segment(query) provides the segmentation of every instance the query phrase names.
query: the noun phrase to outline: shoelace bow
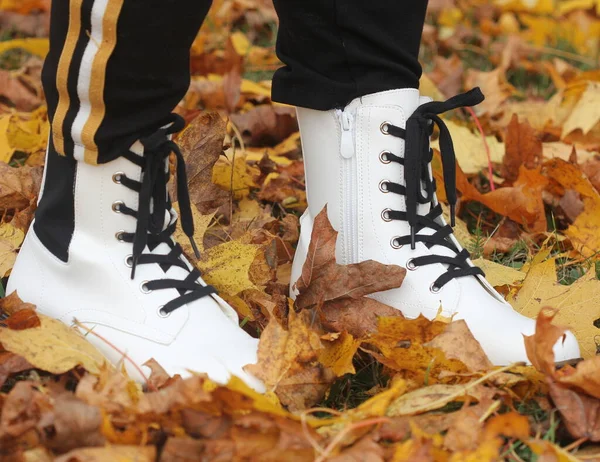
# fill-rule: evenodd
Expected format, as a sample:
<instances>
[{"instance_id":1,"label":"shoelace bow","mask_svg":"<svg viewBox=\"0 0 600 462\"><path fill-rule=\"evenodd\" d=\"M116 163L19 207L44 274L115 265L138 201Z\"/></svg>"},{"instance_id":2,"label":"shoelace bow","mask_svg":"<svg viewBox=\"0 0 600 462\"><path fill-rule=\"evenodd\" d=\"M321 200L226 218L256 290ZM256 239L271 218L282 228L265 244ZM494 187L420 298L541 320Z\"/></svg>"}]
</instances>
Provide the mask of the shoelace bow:
<instances>
[{"instance_id":1,"label":"shoelace bow","mask_svg":"<svg viewBox=\"0 0 600 462\"><path fill-rule=\"evenodd\" d=\"M484 96L478 87L467 92L457 95L443 102L433 101L419 106L407 121L405 129L387 123L387 134L406 140L404 159L389 153L389 160L403 165L405 186L394 183L388 183L388 190L406 196L406 212L389 211L388 215L390 219L407 221L410 227L410 236L397 238L398 245L411 245L411 249L415 250L416 242L424 242L428 248L438 245L448 248L457 254L455 258L438 255L433 255L414 258L413 263L416 267L436 263L448 264L449 268L434 284L438 290L451 280L457 277L473 275L484 275L482 269L468 265L469 252L465 249L459 252L452 242L447 239L452 233L452 229L455 225L455 218L457 198L456 183L456 157L454 147L449 129L439 115L445 112L462 107L474 106L484 101ZM435 220L443 213L440 204L434 204L428 214L422 217L417 213L419 204L433 203L436 186L429 172L429 165L433 157L433 150L429 148L429 139L435 124L440 130L439 140L446 196L450 206L451 224L443 227ZM432 235L417 234L425 227L437 231Z\"/></svg>"},{"instance_id":2,"label":"shoelace bow","mask_svg":"<svg viewBox=\"0 0 600 462\"><path fill-rule=\"evenodd\" d=\"M131 278L134 279L137 266L141 264L159 264L165 272L172 266L180 267L189 273L185 280L171 279L163 279L145 282L145 287L147 291L175 288L181 295L160 309L166 315L185 304L216 292L213 286L202 286L196 282L201 275L198 269L190 270L182 259L183 250L179 244L174 244L171 238L176 228L176 220L166 226L164 222L166 213L171 214L171 203L165 190L170 176L165 164L171 153L175 154L177 161L177 177L176 184L182 230L189 239L197 259L201 257L193 238L194 232L194 225L188 188L185 161L178 145L169 136L180 131L185 127L185 121L178 115L172 113L172 121L167 127L159 129L151 135L140 140L144 148L143 156L127 151L123 156L142 168L142 182L136 181L122 175L119 181L122 185L139 193L139 207L137 211L121 204L118 211L136 218L137 222L135 233L121 233L121 240L133 243L133 250L131 258ZM147 245L151 250L163 242L170 246L171 252L166 255L142 253Z\"/></svg>"}]
</instances>

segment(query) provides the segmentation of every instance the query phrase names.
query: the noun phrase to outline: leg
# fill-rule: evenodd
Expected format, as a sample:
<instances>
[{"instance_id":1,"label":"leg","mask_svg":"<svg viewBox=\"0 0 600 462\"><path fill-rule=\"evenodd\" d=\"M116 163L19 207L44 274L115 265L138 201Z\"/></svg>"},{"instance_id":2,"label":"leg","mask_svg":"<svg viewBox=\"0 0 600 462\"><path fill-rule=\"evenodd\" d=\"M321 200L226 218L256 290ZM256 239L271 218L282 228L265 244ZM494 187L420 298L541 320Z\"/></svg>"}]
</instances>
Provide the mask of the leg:
<instances>
[{"instance_id":1,"label":"leg","mask_svg":"<svg viewBox=\"0 0 600 462\"><path fill-rule=\"evenodd\" d=\"M8 293L17 290L23 300L36 304L41 312L71 324L74 318L100 336L87 336L113 363L123 360L132 377L142 380L141 366L153 357L171 374L189 375L188 370L208 373L213 380L225 383L233 373L260 390L263 384L243 371L243 366L256 361L257 341L240 329L237 314L202 279L199 272L182 256L182 248L172 240L177 218L165 189L169 178L168 158L173 152L177 157L177 187L183 229L188 236L194 235L183 156L169 136L182 128L184 120L170 113L189 88L189 49L210 6L211 0L68 0L52 2L51 48L43 73L52 131L47 157L45 179L39 207L9 280ZM119 348L118 352L100 338Z\"/></svg>"},{"instance_id":2,"label":"leg","mask_svg":"<svg viewBox=\"0 0 600 462\"><path fill-rule=\"evenodd\" d=\"M408 2L395 0L360 1L352 0L274 0L280 21L277 49L279 57L286 65L275 73L273 84L273 98L288 104L322 110L343 107L356 97L383 91L401 88L417 88L421 72L418 55L427 4L426 0Z\"/></svg>"},{"instance_id":3,"label":"leg","mask_svg":"<svg viewBox=\"0 0 600 462\"><path fill-rule=\"evenodd\" d=\"M297 105L305 164L308 208L301 220L302 231L293 266L292 282L300 276L310 240L313 220L326 204L331 224L339 231L335 257L340 263L349 264L370 259L407 268L407 274L400 288L372 295L377 300L400 310L408 319L423 315L430 319L435 318L441 306L443 316L464 319L492 362L503 365L527 360L522 334L533 334L536 322L514 311L485 279L482 271L473 264L452 233L452 227L445 222L435 192L436 186L431 174L432 153L428 139L432 125L438 124L446 193L452 214L456 202L454 150L440 113L463 106L471 106L483 100L478 89L440 103L420 95L417 88L420 71L417 61L418 42L422 31L426 2L320 0L310 9L304 8L305 2L281 0L276 3L282 19L278 51L286 66L275 75L274 96L283 102ZM565 343L559 342L554 349L558 362L580 357L576 338L570 333Z\"/></svg>"}]
</instances>

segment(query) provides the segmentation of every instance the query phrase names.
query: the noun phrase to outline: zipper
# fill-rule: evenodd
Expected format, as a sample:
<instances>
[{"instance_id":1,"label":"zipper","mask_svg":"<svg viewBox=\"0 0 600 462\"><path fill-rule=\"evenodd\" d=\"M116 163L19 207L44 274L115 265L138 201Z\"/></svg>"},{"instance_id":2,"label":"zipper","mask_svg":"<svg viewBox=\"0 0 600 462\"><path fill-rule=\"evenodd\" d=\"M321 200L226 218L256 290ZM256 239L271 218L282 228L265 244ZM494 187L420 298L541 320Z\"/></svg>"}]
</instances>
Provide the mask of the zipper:
<instances>
[{"instance_id":1,"label":"zipper","mask_svg":"<svg viewBox=\"0 0 600 462\"><path fill-rule=\"evenodd\" d=\"M340 151L342 158L342 175L344 184L342 202L343 206L342 223L342 227L344 239L344 264L358 263L358 235L357 231L358 221L358 195L357 172L357 164L354 139L354 114L346 110L338 110L337 114L340 124L341 130Z\"/></svg>"}]
</instances>

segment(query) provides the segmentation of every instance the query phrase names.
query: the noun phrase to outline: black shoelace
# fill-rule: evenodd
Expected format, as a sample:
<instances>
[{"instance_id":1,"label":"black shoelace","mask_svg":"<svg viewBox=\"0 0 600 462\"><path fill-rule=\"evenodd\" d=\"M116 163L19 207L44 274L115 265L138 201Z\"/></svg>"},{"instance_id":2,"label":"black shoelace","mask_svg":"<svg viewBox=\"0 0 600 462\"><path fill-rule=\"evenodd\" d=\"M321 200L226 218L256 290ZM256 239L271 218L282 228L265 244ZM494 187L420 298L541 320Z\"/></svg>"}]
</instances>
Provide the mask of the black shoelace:
<instances>
[{"instance_id":1,"label":"black shoelace","mask_svg":"<svg viewBox=\"0 0 600 462\"><path fill-rule=\"evenodd\" d=\"M480 268L472 266L468 263L469 253L466 249L459 250L449 238L455 223L457 195L456 186L456 160L454 148L449 130L439 114L462 107L475 106L485 99L478 87L468 92L458 95L443 102L432 101L421 105L406 122L406 129L385 122L382 126L382 132L405 140L405 153L404 158L385 152L386 161L399 163L404 166L404 180L406 186L388 181L386 187L389 192L404 195L406 199L406 212L390 210L384 210L384 219L407 221L410 227L410 235L395 238L395 246L399 247L410 244L414 251L417 242L422 242L429 248L436 246L446 247L455 253L455 257L432 255L418 257L411 259L411 266L416 267L439 263L448 265L448 269L432 284L432 290L438 291L452 279L468 276L485 275ZM446 194L450 206L451 224L443 226L436 221L443 213L440 203L434 203L434 196L436 185L429 172L429 165L433 157L433 150L429 148L429 138L433 131L434 124L438 126L440 133L439 139ZM417 214L418 204L431 204L431 210L424 216ZM419 234L425 227L436 231L431 235Z\"/></svg>"},{"instance_id":2,"label":"black shoelace","mask_svg":"<svg viewBox=\"0 0 600 462\"><path fill-rule=\"evenodd\" d=\"M184 279L163 279L143 282L143 290L147 292L164 289L178 289L180 296L170 301L159 310L165 317L181 306L217 292L213 286L201 286L197 281L201 275L199 270L194 268L191 272L182 258L183 250L179 244L173 242L171 237L176 230L176 220L171 216L171 222L165 228L165 214L171 214L171 202L165 189L170 176L165 164L172 152L177 157L177 179L176 183L182 229L189 238L196 257L200 257L198 250L193 238L194 226L190 202L184 158L177 144L169 139L169 135L179 132L184 128L186 122L179 116L173 113L171 124L140 140L145 153L141 156L129 151L123 154L125 158L142 168L142 182L137 181L120 174L116 181L126 187L139 193L139 210L133 210L121 202L115 204L116 211L136 218L137 224L135 233L120 232L117 236L119 240L133 244L133 252L129 262L132 268L131 279L135 277L136 266L146 264L159 264L165 272L173 266L182 268L190 274ZM167 255L143 253L147 245L151 251L163 243L167 244L171 250Z\"/></svg>"}]
</instances>

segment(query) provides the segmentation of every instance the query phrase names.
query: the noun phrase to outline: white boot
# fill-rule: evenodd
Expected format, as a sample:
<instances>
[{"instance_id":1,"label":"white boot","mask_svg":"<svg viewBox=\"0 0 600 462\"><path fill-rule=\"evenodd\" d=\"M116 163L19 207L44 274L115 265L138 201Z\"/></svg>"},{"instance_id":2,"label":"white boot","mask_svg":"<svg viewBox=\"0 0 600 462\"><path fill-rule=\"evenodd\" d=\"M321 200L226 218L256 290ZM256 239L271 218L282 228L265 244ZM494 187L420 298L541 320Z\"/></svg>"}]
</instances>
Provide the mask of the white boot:
<instances>
[{"instance_id":1,"label":"white boot","mask_svg":"<svg viewBox=\"0 0 600 462\"><path fill-rule=\"evenodd\" d=\"M308 208L301 220L302 229L292 272L292 282L297 281L307 254L314 218L327 203L329 220L339 233L336 250L337 261L342 264L356 263L370 259L407 268L407 274L401 288L371 295L374 299L398 309L409 319L421 315L433 320L441 306L443 316L464 319L492 362L500 366L527 359L522 334L531 335L535 329L535 321L515 312L485 279L480 269L474 267L443 218L435 194L435 184L431 175L429 140L432 122L441 125L441 144L447 192L451 205L455 198L455 158L449 134L437 114L456 107L477 104L483 98L478 90L453 98L445 103L433 102L419 95L417 89L404 89L373 94L354 100L343 110L321 111L297 108L305 163ZM580 356L578 343L570 332L565 342L555 345L556 361L572 360Z\"/></svg>"},{"instance_id":2,"label":"white boot","mask_svg":"<svg viewBox=\"0 0 600 462\"><path fill-rule=\"evenodd\" d=\"M189 371L207 373L215 382L226 383L232 374L242 378L249 385L260 391L264 389L261 382L243 371L243 366L256 363L258 341L240 329L237 313L208 286L181 253L181 247L171 239L177 217L166 194L166 159L176 145L168 140L165 130L142 145L139 141L126 156L99 166L78 163L76 167L74 194L74 228L68 251L68 261L64 262L45 246L32 226L22 247L8 284L8 293L17 290L22 300L35 304L40 312L70 324L76 319L108 342L92 334L86 336L114 363L124 362L129 373L139 381L142 377L131 361L140 366L153 357L170 373L190 376ZM178 164L179 185L178 192L182 213L184 230L194 229L190 217L184 213L187 190L183 160L179 155ZM45 194L54 187L46 179L43 188ZM108 343L127 354L128 360Z\"/></svg>"}]
</instances>

